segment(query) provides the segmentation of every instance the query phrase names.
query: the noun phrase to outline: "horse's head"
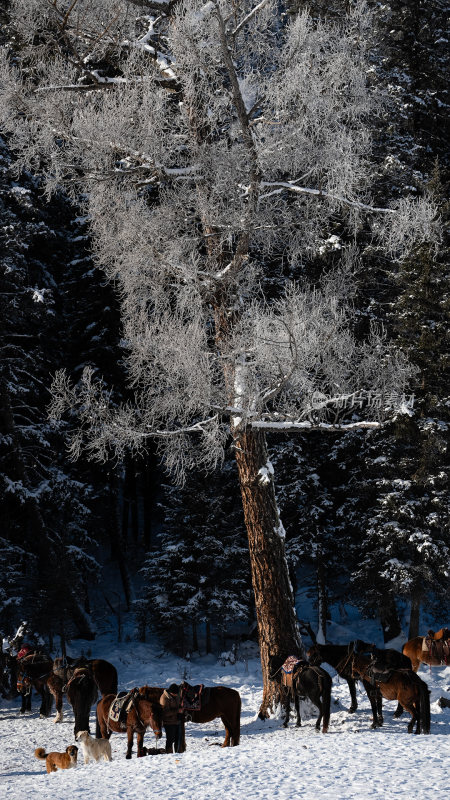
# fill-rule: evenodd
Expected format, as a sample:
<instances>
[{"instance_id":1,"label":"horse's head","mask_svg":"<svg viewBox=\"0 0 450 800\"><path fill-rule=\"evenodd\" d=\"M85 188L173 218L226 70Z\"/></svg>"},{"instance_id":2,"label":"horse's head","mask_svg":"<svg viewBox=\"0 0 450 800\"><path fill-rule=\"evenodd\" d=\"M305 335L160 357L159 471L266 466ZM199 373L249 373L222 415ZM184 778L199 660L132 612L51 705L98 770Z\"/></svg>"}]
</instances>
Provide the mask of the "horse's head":
<instances>
[{"instance_id":1,"label":"horse's head","mask_svg":"<svg viewBox=\"0 0 450 800\"><path fill-rule=\"evenodd\" d=\"M162 715L163 711L162 706L158 703L151 703L151 713L149 719L149 724L153 731L156 738L161 740L162 736Z\"/></svg>"},{"instance_id":2,"label":"horse's head","mask_svg":"<svg viewBox=\"0 0 450 800\"><path fill-rule=\"evenodd\" d=\"M353 653L351 659L351 671L352 677L356 679L363 678L367 671L367 669L370 664L370 660L361 656L354 652Z\"/></svg>"},{"instance_id":3,"label":"horse's head","mask_svg":"<svg viewBox=\"0 0 450 800\"><path fill-rule=\"evenodd\" d=\"M17 691L20 693L28 693L31 688L32 684L30 676L23 672L19 672L17 675Z\"/></svg>"},{"instance_id":4,"label":"horse's head","mask_svg":"<svg viewBox=\"0 0 450 800\"><path fill-rule=\"evenodd\" d=\"M323 659L320 649L320 645L314 644L308 649L307 654L306 653L309 663L313 666L318 666L322 663Z\"/></svg>"}]
</instances>

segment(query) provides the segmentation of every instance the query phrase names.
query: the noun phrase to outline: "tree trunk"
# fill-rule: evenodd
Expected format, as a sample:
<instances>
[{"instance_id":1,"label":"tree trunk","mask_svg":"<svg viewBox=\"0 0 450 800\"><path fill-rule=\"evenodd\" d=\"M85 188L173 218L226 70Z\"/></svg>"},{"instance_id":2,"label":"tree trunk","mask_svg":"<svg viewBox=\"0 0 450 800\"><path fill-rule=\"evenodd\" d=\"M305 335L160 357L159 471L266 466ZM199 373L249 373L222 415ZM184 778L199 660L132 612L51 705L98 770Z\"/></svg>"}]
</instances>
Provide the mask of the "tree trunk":
<instances>
[{"instance_id":1,"label":"tree trunk","mask_svg":"<svg viewBox=\"0 0 450 800\"><path fill-rule=\"evenodd\" d=\"M260 718L266 718L278 698L275 684L269 678L269 658L273 656L304 655L303 647L297 624L294 606L294 599L285 556L284 530L280 519L275 497L272 469L269 464L264 433L247 429L236 434L236 455L245 521L247 529L253 588L254 592L263 680L263 698L259 713Z\"/></svg>"},{"instance_id":2,"label":"tree trunk","mask_svg":"<svg viewBox=\"0 0 450 800\"><path fill-rule=\"evenodd\" d=\"M123 530L120 509L118 485L117 477L112 480L112 490L113 496L111 499L111 519L109 527L109 533L112 557L116 560L118 564L124 592L126 604L126 610L129 611L131 602L134 599L131 578L129 571L125 543L123 537Z\"/></svg>"},{"instance_id":3,"label":"tree trunk","mask_svg":"<svg viewBox=\"0 0 450 800\"><path fill-rule=\"evenodd\" d=\"M421 601L421 594L419 590L413 589L411 597L410 622L409 625L408 639L416 638L419 634L420 615Z\"/></svg>"},{"instance_id":4,"label":"tree trunk","mask_svg":"<svg viewBox=\"0 0 450 800\"><path fill-rule=\"evenodd\" d=\"M198 638L197 629L197 625L195 621L193 621L192 624L192 644L193 652L199 652Z\"/></svg>"},{"instance_id":5,"label":"tree trunk","mask_svg":"<svg viewBox=\"0 0 450 800\"><path fill-rule=\"evenodd\" d=\"M401 627L394 598L387 598L380 612L380 621L382 626L384 643L385 643L397 637L401 632Z\"/></svg>"},{"instance_id":6,"label":"tree trunk","mask_svg":"<svg viewBox=\"0 0 450 800\"><path fill-rule=\"evenodd\" d=\"M323 552L322 547L318 544L316 554L317 582L318 612L318 627L316 639L319 644L325 644L326 640L326 633L328 614L328 601L325 576L325 568L323 558Z\"/></svg>"}]
</instances>

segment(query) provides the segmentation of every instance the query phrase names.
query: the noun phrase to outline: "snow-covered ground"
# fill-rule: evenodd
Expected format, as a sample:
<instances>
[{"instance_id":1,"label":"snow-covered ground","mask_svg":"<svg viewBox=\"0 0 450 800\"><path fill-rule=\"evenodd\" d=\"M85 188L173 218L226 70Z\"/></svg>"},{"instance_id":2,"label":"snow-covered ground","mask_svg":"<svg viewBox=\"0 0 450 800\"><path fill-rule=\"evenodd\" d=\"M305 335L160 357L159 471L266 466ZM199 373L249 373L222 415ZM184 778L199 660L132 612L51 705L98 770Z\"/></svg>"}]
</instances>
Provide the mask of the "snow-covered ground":
<instances>
[{"instance_id":1,"label":"snow-covered ground","mask_svg":"<svg viewBox=\"0 0 450 800\"><path fill-rule=\"evenodd\" d=\"M304 724L299 730L292 719L288 729L283 729L279 717L263 722L256 718L262 694L261 670L253 645L241 654L242 660L224 666L213 657L199 657L187 662L162 652L157 645L129 642L117 644L106 633L94 643L72 643L70 655L92 652L92 656L107 658L118 667L120 689L146 684L163 686L186 678L190 683L221 684L236 688L242 696L241 745L234 748L220 749L224 730L220 719L205 725L186 724L187 751L183 754L157 755L139 759L125 760L126 735L112 734L113 762L83 764L82 751L77 768L47 775L44 764L33 757L36 746L62 751L73 742L73 713L64 699L64 723L54 725L53 718L39 720L39 699L33 697L32 713L20 718L18 701L0 701L0 793L9 800L43 800L127 800L133 798L151 798L155 800L270 800L277 798L312 800L344 800L382 798L409 800L441 799L447 797L450 789L450 709L441 709L437 702L441 696L450 697L450 667L423 668L420 673L431 689L431 735L407 735L408 715L393 720L394 703L384 703L385 725L381 730L370 730L371 717L367 697L358 691L359 709L354 715L348 715L349 698L347 685L333 676L333 698L329 734L316 733L314 726L316 715L303 706ZM146 746L155 746L151 733L146 733ZM94 708L91 714L91 732L95 731ZM164 743L162 739L158 745L163 751Z\"/></svg>"}]
</instances>

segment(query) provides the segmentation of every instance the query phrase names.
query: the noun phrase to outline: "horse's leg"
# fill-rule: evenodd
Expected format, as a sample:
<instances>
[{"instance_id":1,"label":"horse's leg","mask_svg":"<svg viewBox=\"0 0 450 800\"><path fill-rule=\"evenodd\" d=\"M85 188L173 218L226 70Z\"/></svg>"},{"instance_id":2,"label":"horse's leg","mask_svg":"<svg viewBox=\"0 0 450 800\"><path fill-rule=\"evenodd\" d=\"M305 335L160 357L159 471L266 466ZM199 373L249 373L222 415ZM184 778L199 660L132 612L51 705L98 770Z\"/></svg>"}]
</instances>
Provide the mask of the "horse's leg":
<instances>
[{"instance_id":1,"label":"horse's leg","mask_svg":"<svg viewBox=\"0 0 450 800\"><path fill-rule=\"evenodd\" d=\"M411 715L411 719L407 726L408 733L412 733L413 731L414 725L417 721L418 723L418 716L415 709L414 704L407 703L409 704L404 703L404 707Z\"/></svg>"},{"instance_id":2,"label":"horse's leg","mask_svg":"<svg viewBox=\"0 0 450 800\"><path fill-rule=\"evenodd\" d=\"M285 693L284 707L285 713L285 718L283 723L283 727L288 727L289 720L290 714L290 690L288 689Z\"/></svg>"},{"instance_id":3,"label":"horse's leg","mask_svg":"<svg viewBox=\"0 0 450 800\"><path fill-rule=\"evenodd\" d=\"M46 682L43 682L42 687L40 691L41 698L40 717L45 718L49 716L51 708L52 697L49 690Z\"/></svg>"},{"instance_id":4,"label":"horse's leg","mask_svg":"<svg viewBox=\"0 0 450 800\"><path fill-rule=\"evenodd\" d=\"M54 722L58 723L63 721L63 712L62 708L63 704L62 681L55 675L50 675L47 679L47 686L50 694L49 699L49 704L48 715L50 715L52 706L53 698L55 699L56 716Z\"/></svg>"},{"instance_id":5,"label":"horse's leg","mask_svg":"<svg viewBox=\"0 0 450 800\"><path fill-rule=\"evenodd\" d=\"M296 715L296 727L301 727L301 718L300 705L300 701L299 696L295 690L294 696L294 700Z\"/></svg>"},{"instance_id":6,"label":"horse's leg","mask_svg":"<svg viewBox=\"0 0 450 800\"><path fill-rule=\"evenodd\" d=\"M377 708L378 700L377 696L380 692L368 682L363 679L363 684L370 702L372 713L372 723L371 727L375 729L381 725L378 718L378 706Z\"/></svg>"},{"instance_id":7,"label":"horse's leg","mask_svg":"<svg viewBox=\"0 0 450 800\"><path fill-rule=\"evenodd\" d=\"M63 721L63 693L61 689L56 687L51 691L55 699L55 706L56 714L54 722L59 723Z\"/></svg>"},{"instance_id":8,"label":"horse's leg","mask_svg":"<svg viewBox=\"0 0 450 800\"><path fill-rule=\"evenodd\" d=\"M226 747L230 746L231 742L231 726L228 721L224 716L221 716L221 719L224 725L225 729L225 738L223 743L220 747Z\"/></svg>"},{"instance_id":9,"label":"horse's leg","mask_svg":"<svg viewBox=\"0 0 450 800\"><path fill-rule=\"evenodd\" d=\"M348 676L346 679L350 693L351 699L351 705L347 713L353 713L357 710L358 706L356 692L356 684L354 679Z\"/></svg>"},{"instance_id":10,"label":"horse's leg","mask_svg":"<svg viewBox=\"0 0 450 800\"><path fill-rule=\"evenodd\" d=\"M393 715L394 718L399 718L403 713L403 707L399 701L397 707Z\"/></svg>"},{"instance_id":11,"label":"horse's leg","mask_svg":"<svg viewBox=\"0 0 450 800\"><path fill-rule=\"evenodd\" d=\"M96 733L97 738L109 739L111 735L111 731L109 730L105 719L102 714L101 719L97 719L97 723L100 736L97 736L97 730Z\"/></svg>"},{"instance_id":12,"label":"horse's leg","mask_svg":"<svg viewBox=\"0 0 450 800\"><path fill-rule=\"evenodd\" d=\"M127 748L126 759L130 759L132 758L132 754L133 740L134 732L130 725L127 728Z\"/></svg>"},{"instance_id":13,"label":"horse's leg","mask_svg":"<svg viewBox=\"0 0 450 800\"><path fill-rule=\"evenodd\" d=\"M376 705L378 725L382 728L384 722L382 710L382 696L380 691L377 687L376 698Z\"/></svg>"},{"instance_id":14,"label":"horse's leg","mask_svg":"<svg viewBox=\"0 0 450 800\"><path fill-rule=\"evenodd\" d=\"M320 697L320 694L318 694L314 697L309 695L311 701L315 704L319 711L319 715L316 721L315 727L317 731L320 731L321 724L323 716L323 704Z\"/></svg>"},{"instance_id":15,"label":"horse's leg","mask_svg":"<svg viewBox=\"0 0 450 800\"><path fill-rule=\"evenodd\" d=\"M138 731L136 732L137 744L137 757L141 757L144 755L143 748L143 744L145 731Z\"/></svg>"}]
</instances>

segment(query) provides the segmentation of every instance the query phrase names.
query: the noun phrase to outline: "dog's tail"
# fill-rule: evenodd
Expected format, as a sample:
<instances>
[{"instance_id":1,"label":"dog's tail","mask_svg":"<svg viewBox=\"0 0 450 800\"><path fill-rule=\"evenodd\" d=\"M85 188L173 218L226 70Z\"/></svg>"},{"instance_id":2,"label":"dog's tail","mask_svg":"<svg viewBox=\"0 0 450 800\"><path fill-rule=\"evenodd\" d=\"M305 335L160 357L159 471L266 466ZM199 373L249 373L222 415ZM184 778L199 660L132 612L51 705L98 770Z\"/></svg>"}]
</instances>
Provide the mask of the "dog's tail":
<instances>
[{"instance_id":1,"label":"dog's tail","mask_svg":"<svg viewBox=\"0 0 450 800\"><path fill-rule=\"evenodd\" d=\"M35 757L40 760L45 760L48 754L45 752L45 748L41 747L40 747L35 750Z\"/></svg>"}]
</instances>

